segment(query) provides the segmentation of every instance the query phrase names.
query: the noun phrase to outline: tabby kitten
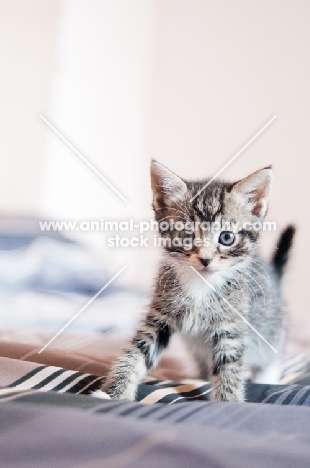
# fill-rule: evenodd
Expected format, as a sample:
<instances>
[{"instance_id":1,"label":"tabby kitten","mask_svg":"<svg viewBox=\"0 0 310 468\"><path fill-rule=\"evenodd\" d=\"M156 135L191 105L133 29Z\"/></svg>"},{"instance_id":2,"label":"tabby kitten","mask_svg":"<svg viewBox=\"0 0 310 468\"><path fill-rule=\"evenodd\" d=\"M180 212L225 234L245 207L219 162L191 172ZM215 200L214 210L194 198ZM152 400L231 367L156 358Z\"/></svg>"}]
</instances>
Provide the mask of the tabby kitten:
<instances>
[{"instance_id":1,"label":"tabby kitten","mask_svg":"<svg viewBox=\"0 0 310 468\"><path fill-rule=\"evenodd\" d=\"M196 360L200 371L200 377L211 381L211 401L244 401L244 371L246 366L251 368L254 381L276 383L280 377L281 361L285 338L286 319L281 296L280 282L294 233L294 227L288 227L281 237L275 256L270 264L265 263L257 251L258 231L253 229L253 223L263 221L266 214L272 179L271 167L264 168L235 183L213 180L203 191L199 191L208 183L208 179L194 182L183 180L164 166L153 160L151 164L151 178L153 194L153 206L160 233L164 242L163 255L148 312L123 355L119 358L108 375L102 389L115 399L134 400L139 382L152 367L156 366L162 352L166 348L173 333L178 332L183 336ZM221 228L227 222L234 223L234 231ZM195 226L191 231L188 227L188 222ZM194 240L203 239L203 243ZM209 221L211 228L206 228Z\"/></svg>"}]
</instances>

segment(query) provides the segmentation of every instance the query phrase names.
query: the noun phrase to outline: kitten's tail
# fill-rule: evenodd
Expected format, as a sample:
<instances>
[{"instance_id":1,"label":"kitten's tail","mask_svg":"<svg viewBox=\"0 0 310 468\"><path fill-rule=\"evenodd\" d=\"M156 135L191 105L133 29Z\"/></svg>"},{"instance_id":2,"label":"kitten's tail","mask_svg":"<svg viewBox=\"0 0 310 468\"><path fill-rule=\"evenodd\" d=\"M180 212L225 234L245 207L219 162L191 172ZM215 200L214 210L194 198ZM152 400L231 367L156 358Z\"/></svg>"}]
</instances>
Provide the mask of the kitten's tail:
<instances>
[{"instance_id":1,"label":"kitten's tail","mask_svg":"<svg viewBox=\"0 0 310 468\"><path fill-rule=\"evenodd\" d=\"M278 242L277 249L272 259L272 263L276 272L280 277L283 275L284 269L288 259L288 254L291 248L293 239L295 232L295 228L293 225L289 225L282 233Z\"/></svg>"}]
</instances>

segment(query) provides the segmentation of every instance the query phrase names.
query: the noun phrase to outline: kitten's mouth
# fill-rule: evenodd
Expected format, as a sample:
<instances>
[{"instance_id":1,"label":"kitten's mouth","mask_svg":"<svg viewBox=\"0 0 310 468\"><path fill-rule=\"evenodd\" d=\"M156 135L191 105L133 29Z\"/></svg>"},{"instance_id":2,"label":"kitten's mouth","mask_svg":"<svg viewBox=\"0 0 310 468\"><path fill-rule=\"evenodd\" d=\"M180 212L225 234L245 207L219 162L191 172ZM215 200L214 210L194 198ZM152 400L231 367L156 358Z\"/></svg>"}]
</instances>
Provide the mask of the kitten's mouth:
<instances>
[{"instance_id":1,"label":"kitten's mouth","mask_svg":"<svg viewBox=\"0 0 310 468\"><path fill-rule=\"evenodd\" d=\"M198 272L199 270L199 273L207 275L205 274L211 274L215 272L215 270L214 269L209 267L210 266L198 266L200 267L195 267Z\"/></svg>"}]
</instances>

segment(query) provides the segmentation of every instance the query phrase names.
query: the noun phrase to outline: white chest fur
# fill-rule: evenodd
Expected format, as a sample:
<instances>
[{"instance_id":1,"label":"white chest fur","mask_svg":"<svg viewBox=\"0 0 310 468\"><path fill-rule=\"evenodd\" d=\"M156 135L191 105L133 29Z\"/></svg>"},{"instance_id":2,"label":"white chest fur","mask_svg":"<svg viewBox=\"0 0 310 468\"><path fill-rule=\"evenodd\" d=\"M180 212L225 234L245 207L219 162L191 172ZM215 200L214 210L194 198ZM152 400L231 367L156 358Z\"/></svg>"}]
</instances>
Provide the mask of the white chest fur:
<instances>
[{"instance_id":1,"label":"white chest fur","mask_svg":"<svg viewBox=\"0 0 310 468\"><path fill-rule=\"evenodd\" d=\"M178 275L180 284L181 285L184 297L188 306L188 312L184 319L181 332L185 334L197 335L206 331L210 323L210 318L215 315L221 314L221 310L217 306L222 294L222 288L228 278L227 276L221 273L216 273L206 276L206 282L191 269L187 268Z\"/></svg>"}]
</instances>

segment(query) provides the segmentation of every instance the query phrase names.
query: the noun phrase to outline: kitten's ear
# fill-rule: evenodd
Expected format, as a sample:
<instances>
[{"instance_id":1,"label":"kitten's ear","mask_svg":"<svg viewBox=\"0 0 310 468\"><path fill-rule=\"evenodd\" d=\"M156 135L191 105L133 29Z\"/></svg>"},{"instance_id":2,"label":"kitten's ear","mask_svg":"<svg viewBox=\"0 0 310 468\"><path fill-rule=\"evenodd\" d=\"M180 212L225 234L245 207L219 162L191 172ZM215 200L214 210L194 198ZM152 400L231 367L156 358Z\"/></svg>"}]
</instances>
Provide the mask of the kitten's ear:
<instances>
[{"instance_id":1,"label":"kitten's ear","mask_svg":"<svg viewBox=\"0 0 310 468\"><path fill-rule=\"evenodd\" d=\"M151 162L151 184L153 192L154 198L154 204L155 208L160 207L166 206L174 202L182 200L187 191L187 187L184 181L164 166L153 159Z\"/></svg>"},{"instance_id":2,"label":"kitten's ear","mask_svg":"<svg viewBox=\"0 0 310 468\"><path fill-rule=\"evenodd\" d=\"M271 166L258 170L247 177L238 182L234 184L233 191L241 195L245 198L248 205L253 215L260 217L264 217L266 214L268 206L268 201L271 189L273 175Z\"/></svg>"}]
</instances>

